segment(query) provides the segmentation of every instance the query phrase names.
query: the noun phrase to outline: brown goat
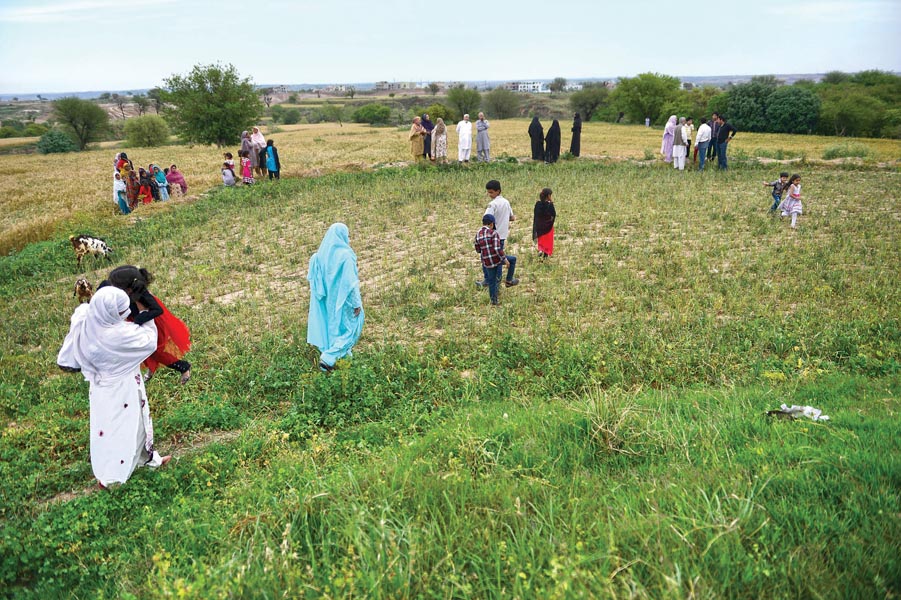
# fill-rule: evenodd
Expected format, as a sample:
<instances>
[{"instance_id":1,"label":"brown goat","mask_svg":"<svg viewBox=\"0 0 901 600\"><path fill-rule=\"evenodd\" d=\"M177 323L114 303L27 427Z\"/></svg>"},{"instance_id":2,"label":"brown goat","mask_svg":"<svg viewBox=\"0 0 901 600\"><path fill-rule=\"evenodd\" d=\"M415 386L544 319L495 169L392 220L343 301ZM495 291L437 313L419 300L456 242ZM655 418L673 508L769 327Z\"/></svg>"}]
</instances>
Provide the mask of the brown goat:
<instances>
[{"instance_id":1,"label":"brown goat","mask_svg":"<svg viewBox=\"0 0 901 600\"><path fill-rule=\"evenodd\" d=\"M90 282L84 278L79 278L75 283L73 297L77 297L80 303L90 302L93 294L93 288Z\"/></svg>"}]
</instances>

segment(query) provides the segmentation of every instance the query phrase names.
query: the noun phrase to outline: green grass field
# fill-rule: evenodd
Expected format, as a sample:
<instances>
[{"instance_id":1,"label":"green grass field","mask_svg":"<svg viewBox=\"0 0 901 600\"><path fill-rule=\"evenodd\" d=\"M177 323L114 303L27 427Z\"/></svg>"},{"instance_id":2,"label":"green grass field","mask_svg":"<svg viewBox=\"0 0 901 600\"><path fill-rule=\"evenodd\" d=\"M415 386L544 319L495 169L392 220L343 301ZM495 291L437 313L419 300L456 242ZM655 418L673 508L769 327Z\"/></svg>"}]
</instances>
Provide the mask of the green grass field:
<instances>
[{"instance_id":1,"label":"green grass field","mask_svg":"<svg viewBox=\"0 0 901 600\"><path fill-rule=\"evenodd\" d=\"M796 231L765 213L771 200L761 182L780 170L741 160L728 172L678 173L661 164L588 159L547 165L500 162L463 168L412 167L291 179L250 189L223 190L130 220L77 211L66 223L74 231L89 228L117 248L117 262L145 265L157 278L152 289L192 328L194 379L181 388L174 373L160 373L148 386L159 448L176 456L163 471L139 470L124 487L95 493L89 462L87 383L53 365L74 305L75 260L65 236L55 234L0 259L0 485L0 595L15 598L345 598L889 598L901 595L901 443L897 423L901 390L900 173L865 165L803 166L805 212ZM367 322L353 359L328 376L314 368L318 353L305 344L308 292L305 267L329 223L347 222L359 264ZM471 243L487 201L484 183L499 178L517 216L508 244L519 260L520 287L503 290L498 310L472 284L481 273ZM544 186L553 188L558 213L556 254L541 263L530 240L532 206ZM763 413L784 403L816 405L832 418L828 423L770 421ZM97 283L111 266L89 261L87 277Z\"/></svg>"}]
</instances>

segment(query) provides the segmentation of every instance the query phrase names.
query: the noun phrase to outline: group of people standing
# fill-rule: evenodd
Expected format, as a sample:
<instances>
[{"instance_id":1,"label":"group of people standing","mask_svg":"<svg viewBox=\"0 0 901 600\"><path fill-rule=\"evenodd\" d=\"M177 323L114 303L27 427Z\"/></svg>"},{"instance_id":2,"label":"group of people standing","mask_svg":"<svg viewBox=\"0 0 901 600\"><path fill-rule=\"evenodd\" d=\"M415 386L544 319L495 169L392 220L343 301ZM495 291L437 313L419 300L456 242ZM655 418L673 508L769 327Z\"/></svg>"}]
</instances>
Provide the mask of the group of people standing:
<instances>
[{"instance_id":1,"label":"group of people standing","mask_svg":"<svg viewBox=\"0 0 901 600\"><path fill-rule=\"evenodd\" d=\"M718 160L718 168L724 170L728 168L727 155L728 144L735 136L737 130L715 111L709 124L707 118L702 118L695 137L693 162L699 162L698 170L703 172L706 161L715 156ZM692 136L694 126L692 117L679 117L672 115L668 120L664 128L661 150L665 162L672 163L675 169L684 170L688 158L691 154Z\"/></svg>"},{"instance_id":2,"label":"group of people standing","mask_svg":"<svg viewBox=\"0 0 901 600\"><path fill-rule=\"evenodd\" d=\"M409 134L414 162L428 159L439 164L447 162L448 141L447 136L447 126L442 118L438 118L433 124L427 113L422 115L414 117ZM475 125L476 135L477 158L478 162L490 162L490 138L488 131L490 124L483 112L479 112L476 123L471 122L469 114L464 114L462 120L457 123L456 128L458 139L458 162L467 164L470 160L473 140L473 125Z\"/></svg>"},{"instance_id":3,"label":"group of people standing","mask_svg":"<svg viewBox=\"0 0 901 600\"><path fill-rule=\"evenodd\" d=\"M561 144L561 128L558 120L554 119L546 135L537 116L532 119L528 131L531 141L532 160L543 161L548 164L554 163L560 158ZM570 152L575 157L580 157L582 121L580 113L575 113L571 130L572 134Z\"/></svg>"},{"instance_id":4,"label":"group of people standing","mask_svg":"<svg viewBox=\"0 0 901 600\"><path fill-rule=\"evenodd\" d=\"M154 201L166 201L170 199L170 192L179 191L182 195L186 195L188 187L184 177L175 164L165 168L161 168L156 164L151 163L147 169L141 168L135 169L132 162L124 151L116 154L114 161L113 200L118 207L122 214L129 214L140 204L148 204Z\"/></svg>"},{"instance_id":5,"label":"group of people standing","mask_svg":"<svg viewBox=\"0 0 901 600\"><path fill-rule=\"evenodd\" d=\"M238 152L241 182L245 185L253 185L256 181L254 175L261 178L268 174L269 180L280 179L281 164L277 149L271 139L267 141L261 132L259 127L254 126L250 132L246 130L241 133L241 147ZM237 184L238 176L235 171L236 165L233 155L226 151L221 169L223 184L227 187L233 187Z\"/></svg>"}]
</instances>

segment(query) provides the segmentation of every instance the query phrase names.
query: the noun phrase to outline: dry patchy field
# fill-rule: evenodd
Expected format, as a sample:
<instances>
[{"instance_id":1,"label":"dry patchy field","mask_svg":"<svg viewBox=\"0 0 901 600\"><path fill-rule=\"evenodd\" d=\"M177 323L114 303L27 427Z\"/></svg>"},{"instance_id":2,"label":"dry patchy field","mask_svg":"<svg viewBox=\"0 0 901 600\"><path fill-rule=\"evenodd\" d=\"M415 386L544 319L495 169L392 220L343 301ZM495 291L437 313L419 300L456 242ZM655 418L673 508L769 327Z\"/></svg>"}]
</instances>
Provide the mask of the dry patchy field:
<instances>
[{"instance_id":1,"label":"dry patchy field","mask_svg":"<svg viewBox=\"0 0 901 600\"><path fill-rule=\"evenodd\" d=\"M0 155L0 255L20 248L28 243L46 239L57 232L62 223L80 214L86 224L115 213L110 182L114 153L125 148L119 142L104 142L98 148L84 152L56 155ZM329 124L285 126L271 136L280 151L284 177L310 176L338 170L356 171L382 165L402 163L410 160L405 128L376 128L364 124ZM177 164L190 184L189 196L195 196L220 184L219 168L224 150L210 146L174 145L156 148L126 148L136 166ZM582 151L584 158L643 159L650 154L656 156L660 141L660 130L634 126L619 126L600 123L586 123L583 130ZM740 133L729 150L735 156L774 156L780 152L787 157L820 158L827 147L840 142L839 138ZM492 121L492 152L495 157L510 156L521 159L529 157L528 121L521 119ZM901 142L896 140L868 139L856 141L869 147L876 161L895 161L901 159ZM449 156L453 159L456 153L456 133L450 132ZM140 207L137 212L172 209L166 206ZM568 149L568 124L564 123L563 150Z\"/></svg>"}]
</instances>

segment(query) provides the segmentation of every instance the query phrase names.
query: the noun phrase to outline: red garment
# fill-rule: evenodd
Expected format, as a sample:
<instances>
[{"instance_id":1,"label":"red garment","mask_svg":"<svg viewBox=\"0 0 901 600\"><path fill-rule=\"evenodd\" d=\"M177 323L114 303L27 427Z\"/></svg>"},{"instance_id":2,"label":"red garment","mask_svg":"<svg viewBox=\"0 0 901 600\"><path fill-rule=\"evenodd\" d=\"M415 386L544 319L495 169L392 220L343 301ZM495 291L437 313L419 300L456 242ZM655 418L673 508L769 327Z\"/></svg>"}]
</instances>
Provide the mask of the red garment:
<instances>
[{"instance_id":1,"label":"red garment","mask_svg":"<svg viewBox=\"0 0 901 600\"><path fill-rule=\"evenodd\" d=\"M152 191L149 185L141 185L138 192L139 196L143 196L142 201L143 204L150 204L153 200Z\"/></svg>"},{"instance_id":2,"label":"red garment","mask_svg":"<svg viewBox=\"0 0 901 600\"><path fill-rule=\"evenodd\" d=\"M160 364L169 365L183 358L190 349L190 332L185 323L171 313L159 299L154 296L164 313L154 319L158 331L157 348L155 352L143 362L148 369L153 374Z\"/></svg>"},{"instance_id":3,"label":"red garment","mask_svg":"<svg viewBox=\"0 0 901 600\"><path fill-rule=\"evenodd\" d=\"M554 238L554 232L553 227L549 232L537 238L537 246L538 250L550 256L553 252Z\"/></svg>"}]
</instances>

